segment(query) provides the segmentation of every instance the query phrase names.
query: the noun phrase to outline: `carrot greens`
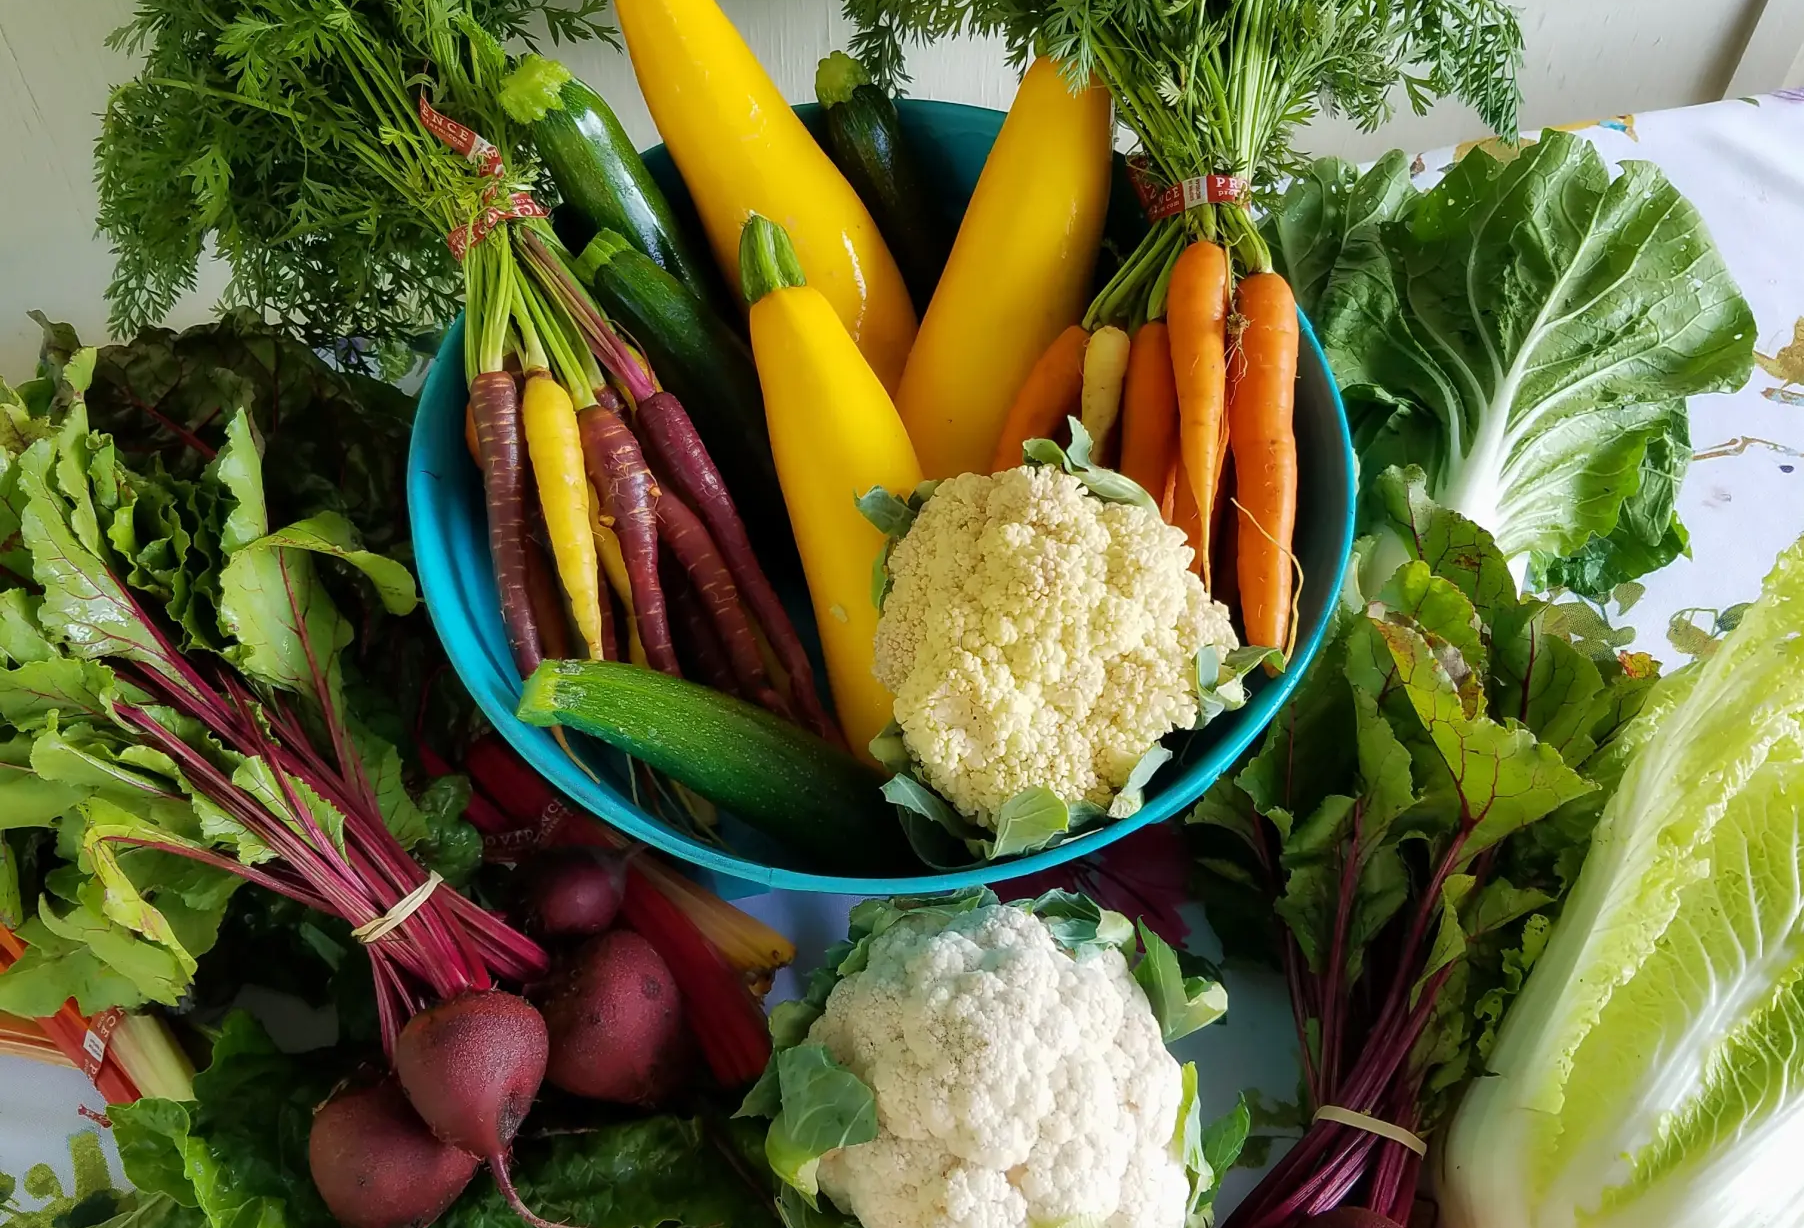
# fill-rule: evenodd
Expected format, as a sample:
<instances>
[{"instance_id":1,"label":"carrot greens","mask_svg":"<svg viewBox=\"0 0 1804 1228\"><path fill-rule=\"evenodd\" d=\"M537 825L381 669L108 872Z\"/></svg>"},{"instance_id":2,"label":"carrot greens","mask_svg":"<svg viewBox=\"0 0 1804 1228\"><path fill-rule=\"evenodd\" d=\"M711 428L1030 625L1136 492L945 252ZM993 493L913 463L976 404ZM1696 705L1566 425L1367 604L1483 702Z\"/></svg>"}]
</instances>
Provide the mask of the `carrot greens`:
<instances>
[{"instance_id":1,"label":"carrot greens","mask_svg":"<svg viewBox=\"0 0 1804 1228\"><path fill-rule=\"evenodd\" d=\"M491 99L502 67L501 42L548 30L554 40L612 38L595 0L567 6L542 0L478 0L449 4L412 0L144 0L108 46L144 58L141 72L110 98L95 153L101 229L115 250L115 274L108 291L114 333L124 336L162 320L181 295L197 287L201 257L210 247L230 268L225 300L281 322L312 345L336 348L354 365L403 354L409 342L440 327L455 313L463 279L443 239L450 226L469 220L482 187L467 161L438 142L415 120L418 65L434 65L434 100L503 146L511 137Z\"/></svg>"}]
</instances>

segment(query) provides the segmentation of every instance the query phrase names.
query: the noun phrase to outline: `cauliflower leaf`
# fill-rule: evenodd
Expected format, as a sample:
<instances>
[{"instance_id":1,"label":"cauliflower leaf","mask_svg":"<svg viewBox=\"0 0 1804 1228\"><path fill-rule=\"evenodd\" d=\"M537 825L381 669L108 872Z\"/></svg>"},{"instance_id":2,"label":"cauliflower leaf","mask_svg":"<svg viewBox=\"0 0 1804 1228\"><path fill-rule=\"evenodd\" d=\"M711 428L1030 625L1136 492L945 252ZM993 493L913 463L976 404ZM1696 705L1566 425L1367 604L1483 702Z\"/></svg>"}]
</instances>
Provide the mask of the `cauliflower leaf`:
<instances>
[{"instance_id":1,"label":"cauliflower leaf","mask_svg":"<svg viewBox=\"0 0 1804 1228\"><path fill-rule=\"evenodd\" d=\"M818 1190L817 1172L821 1157L830 1151L871 1141L878 1134L874 1093L860 1078L835 1060L822 1043L799 1044L772 1056L778 1075L781 1106L767 1133L765 1151L773 1172L816 1207Z\"/></svg>"}]
</instances>

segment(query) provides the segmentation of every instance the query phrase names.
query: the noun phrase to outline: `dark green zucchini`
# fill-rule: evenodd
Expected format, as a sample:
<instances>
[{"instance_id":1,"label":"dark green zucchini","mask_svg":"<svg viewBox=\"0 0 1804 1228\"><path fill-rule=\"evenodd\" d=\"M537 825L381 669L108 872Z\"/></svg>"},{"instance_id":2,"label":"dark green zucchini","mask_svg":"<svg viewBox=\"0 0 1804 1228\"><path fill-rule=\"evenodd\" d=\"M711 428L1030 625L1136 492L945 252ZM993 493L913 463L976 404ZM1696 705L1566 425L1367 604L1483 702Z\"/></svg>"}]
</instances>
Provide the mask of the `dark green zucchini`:
<instances>
[{"instance_id":1,"label":"dark green zucchini","mask_svg":"<svg viewBox=\"0 0 1804 1228\"><path fill-rule=\"evenodd\" d=\"M587 222L591 233L607 228L626 237L635 248L692 289L704 301L715 302L723 296L713 264L697 258L668 203L607 103L582 81L572 78L557 91L562 106L550 109L530 126L534 143L564 202Z\"/></svg>"},{"instance_id":2,"label":"dark green zucchini","mask_svg":"<svg viewBox=\"0 0 1804 1228\"><path fill-rule=\"evenodd\" d=\"M768 572L796 575L795 549L769 441L758 375L748 346L687 286L642 254L623 236L604 228L590 241L577 260L576 271L604 309L640 347L666 389L683 404L726 483Z\"/></svg>"},{"instance_id":3,"label":"dark green zucchini","mask_svg":"<svg viewBox=\"0 0 1804 1228\"><path fill-rule=\"evenodd\" d=\"M606 661L547 661L526 680L517 715L529 725L569 727L596 737L678 781L788 847L813 868L834 873L892 876L919 870L891 806L882 796L882 774L809 732L732 696L639 666Z\"/></svg>"},{"instance_id":4,"label":"dark green zucchini","mask_svg":"<svg viewBox=\"0 0 1804 1228\"><path fill-rule=\"evenodd\" d=\"M871 84L863 65L843 52L835 52L819 62L816 81L817 99L825 110L829 154L870 211L899 266L918 312L925 312L950 251L952 236L921 173L903 141L895 103L883 90Z\"/></svg>"}]
</instances>

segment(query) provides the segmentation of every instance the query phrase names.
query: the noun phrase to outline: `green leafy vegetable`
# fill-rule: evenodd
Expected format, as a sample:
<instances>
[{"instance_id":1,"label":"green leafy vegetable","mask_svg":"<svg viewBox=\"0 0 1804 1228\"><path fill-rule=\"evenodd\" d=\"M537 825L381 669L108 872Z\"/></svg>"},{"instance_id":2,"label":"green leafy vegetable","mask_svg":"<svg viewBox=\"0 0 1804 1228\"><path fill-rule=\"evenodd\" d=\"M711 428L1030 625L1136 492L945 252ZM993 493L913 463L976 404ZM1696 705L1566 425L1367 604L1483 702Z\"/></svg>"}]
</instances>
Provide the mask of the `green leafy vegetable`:
<instances>
[{"instance_id":1,"label":"green leafy vegetable","mask_svg":"<svg viewBox=\"0 0 1804 1228\"><path fill-rule=\"evenodd\" d=\"M1439 1124L1490 1053L1498 1020L1521 986L1576 875L1599 810L1616 785L1653 677L1640 663L1586 655L1561 633L1548 603L1518 597L1505 558L1487 531L1429 499L1422 471L1392 469L1372 483L1378 506L1412 560L1393 570L1373 599L1343 607L1327 646L1255 754L1210 792L1192 814L1209 915L1230 955L1277 959L1292 978L1308 1100L1365 1112L1425 1133ZM1264 1215L1316 1170L1349 1161L1360 1131L1321 1120L1255 1191L1244 1214ZM1399 1172L1389 1167L1368 1195L1385 1214L1406 1213L1411 1190ZM1275 950L1268 934L1274 918L1284 927ZM1325 1200L1303 1206L1311 1214L1335 1205Z\"/></svg>"},{"instance_id":2,"label":"green leafy vegetable","mask_svg":"<svg viewBox=\"0 0 1804 1228\"><path fill-rule=\"evenodd\" d=\"M538 0L460 0L455 4L347 6L325 0L181 0L138 4L132 20L111 35L109 47L144 59L139 75L112 94L95 151L101 226L117 262L108 294L115 335L159 322L181 294L194 288L200 254L211 245L232 268L226 301L281 321L292 334L357 364L403 353L416 336L439 329L456 314L462 278L444 235L460 218L433 215L475 198L476 171L411 120L417 71L440 54L483 60L509 38L533 39L542 20L557 38L610 37L593 0L572 7ZM331 49L347 39L405 94L405 124L377 131L355 76ZM495 143L512 144L499 106L457 94L457 80L434 81L427 88Z\"/></svg>"},{"instance_id":3,"label":"green leafy vegetable","mask_svg":"<svg viewBox=\"0 0 1804 1228\"><path fill-rule=\"evenodd\" d=\"M1364 472L1413 463L1427 472L1427 496L1491 532L1506 560L1532 555L1542 581L1594 595L1664 564L1686 547L1671 504L1689 452L1683 397L1739 387L1751 372L1755 323L1696 210L1651 163L1626 163L1615 179L1590 142L1551 130L1507 163L1475 150L1427 194L1414 191L1401 156L1387 157L1361 177L1343 162L1322 162L1293 184L1267 230L1281 271L1289 273L1345 390Z\"/></svg>"},{"instance_id":4,"label":"green leafy vegetable","mask_svg":"<svg viewBox=\"0 0 1804 1228\"><path fill-rule=\"evenodd\" d=\"M1489 1050L1489 1077L1474 1084L1452 1125L1442 1206L1454 1226L1549 1222L1562 1218L1660 1228L1679 1224L1782 1222L1803 1193L1793 1143L1804 1072L1804 962L1798 943L1804 902L1798 795L1804 784L1804 542L1783 552L1762 593L1712 655L1644 694L1640 719L1596 755L1620 780L1599 821L1589 860L1551 933L1530 936L1508 966L1509 988L1521 988Z\"/></svg>"},{"instance_id":5,"label":"green leafy vegetable","mask_svg":"<svg viewBox=\"0 0 1804 1228\"><path fill-rule=\"evenodd\" d=\"M814 1206L818 1190L816 1174L820 1158L828 1151L871 1141L878 1134L874 1092L855 1075L835 1061L823 1045L810 1043L787 1047L771 1059L777 1072L781 1107L772 1122L765 1141L765 1153L773 1172L785 1183L798 1189Z\"/></svg>"}]
</instances>

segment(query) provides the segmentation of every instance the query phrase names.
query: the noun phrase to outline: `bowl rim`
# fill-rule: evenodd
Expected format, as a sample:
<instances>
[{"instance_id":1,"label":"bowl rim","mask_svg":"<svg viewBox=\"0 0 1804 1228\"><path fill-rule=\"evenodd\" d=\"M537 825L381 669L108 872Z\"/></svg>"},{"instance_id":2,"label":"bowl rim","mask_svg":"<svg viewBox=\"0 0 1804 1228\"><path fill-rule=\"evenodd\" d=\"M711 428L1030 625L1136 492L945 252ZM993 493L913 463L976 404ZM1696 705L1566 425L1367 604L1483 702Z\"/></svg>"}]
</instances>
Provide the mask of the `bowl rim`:
<instances>
[{"instance_id":1,"label":"bowl rim","mask_svg":"<svg viewBox=\"0 0 1804 1228\"><path fill-rule=\"evenodd\" d=\"M1343 586L1352 551L1357 493L1357 464L1343 402L1325 354L1307 317L1298 309L1301 337L1325 375L1341 447L1341 463L1347 476L1347 501L1340 516L1328 610L1297 648L1287 671L1255 689L1247 704L1234 713L1235 729L1212 745L1134 815L1095 828L1054 847L1018 858L958 869L892 877L842 876L765 865L695 840L643 812L610 785L593 780L556 746L548 731L524 724L500 695L508 690L516 701L521 687L482 649L472 627L446 617L458 607L456 573L446 534L427 531L439 521L431 496L442 478L428 467L432 434L450 429L427 409L434 402L461 403L462 396L433 395L446 380L463 380L463 315L452 324L422 386L407 459L407 498L417 574L428 616L458 677L496 731L548 782L598 819L683 861L758 888L859 895L945 892L1027 876L1077 860L1147 826L1170 819L1193 804L1266 729L1314 661L1334 620L1332 606ZM1200 776L1210 783L1195 793L1177 783Z\"/></svg>"}]
</instances>

